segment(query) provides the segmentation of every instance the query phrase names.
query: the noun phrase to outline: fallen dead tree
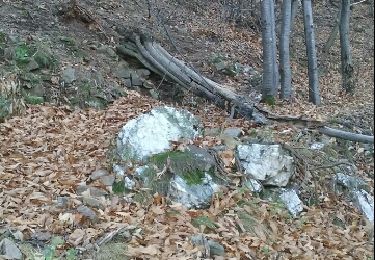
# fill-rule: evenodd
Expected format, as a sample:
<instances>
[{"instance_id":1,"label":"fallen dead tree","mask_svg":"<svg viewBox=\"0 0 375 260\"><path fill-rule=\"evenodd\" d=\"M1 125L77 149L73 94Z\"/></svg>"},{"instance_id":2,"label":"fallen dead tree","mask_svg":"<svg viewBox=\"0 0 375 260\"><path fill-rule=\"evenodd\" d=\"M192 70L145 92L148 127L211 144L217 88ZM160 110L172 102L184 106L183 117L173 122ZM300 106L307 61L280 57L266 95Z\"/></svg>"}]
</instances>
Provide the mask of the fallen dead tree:
<instances>
[{"instance_id":1,"label":"fallen dead tree","mask_svg":"<svg viewBox=\"0 0 375 260\"><path fill-rule=\"evenodd\" d=\"M238 114L244 117L255 121L260 124L266 124L266 118L254 108L254 103L250 100L231 91L226 87L207 78L200 74L180 60L174 57L170 54L159 44L153 41L147 36L135 33L132 33L130 37L126 37L126 41L116 49L120 55L131 56L139 60L145 67L164 78L177 82L180 87L185 89L198 96L204 97L220 107L229 109L232 114Z\"/></svg>"},{"instance_id":2,"label":"fallen dead tree","mask_svg":"<svg viewBox=\"0 0 375 260\"><path fill-rule=\"evenodd\" d=\"M348 140L359 142L370 143L374 143L374 136L370 136L366 135L353 133L340 130L324 126L319 128L319 132L326 135L343 139Z\"/></svg>"},{"instance_id":3,"label":"fallen dead tree","mask_svg":"<svg viewBox=\"0 0 375 260\"><path fill-rule=\"evenodd\" d=\"M306 127L316 129L321 133L330 136L359 142L374 143L374 137L342 131L337 129L327 127L324 122L305 119L301 117L285 116L276 116L258 107L256 103L231 91L226 87L207 78L200 74L180 60L173 56L151 38L139 33L132 32L127 35L121 45L117 47L117 52L123 56L130 56L137 59L147 68L162 77L178 83L179 87L183 88L198 96L204 97L222 108L230 109L232 115L237 114L242 116L247 119L253 120L259 124L266 124L268 120L280 121L286 121L300 123L302 122Z\"/></svg>"}]
</instances>

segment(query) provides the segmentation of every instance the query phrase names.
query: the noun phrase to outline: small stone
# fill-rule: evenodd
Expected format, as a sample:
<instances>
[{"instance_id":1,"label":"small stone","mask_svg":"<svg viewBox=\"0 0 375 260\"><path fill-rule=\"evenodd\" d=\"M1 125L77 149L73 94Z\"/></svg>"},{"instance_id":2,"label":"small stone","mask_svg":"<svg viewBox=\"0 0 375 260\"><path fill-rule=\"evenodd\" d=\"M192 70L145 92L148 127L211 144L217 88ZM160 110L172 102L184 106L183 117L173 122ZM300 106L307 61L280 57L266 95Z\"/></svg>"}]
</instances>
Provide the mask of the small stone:
<instances>
[{"instance_id":1,"label":"small stone","mask_svg":"<svg viewBox=\"0 0 375 260\"><path fill-rule=\"evenodd\" d=\"M114 164L112 168L113 174L114 172L116 176L121 177L125 175L126 169L123 165Z\"/></svg>"},{"instance_id":2,"label":"small stone","mask_svg":"<svg viewBox=\"0 0 375 260\"><path fill-rule=\"evenodd\" d=\"M124 186L126 189L130 189L131 190L135 187L136 183L131 179L127 176L124 179Z\"/></svg>"},{"instance_id":3,"label":"small stone","mask_svg":"<svg viewBox=\"0 0 375 260\"><path fill-rule=\"evenodd\" d=\"M207 128L204 130L205 136L210 136L214 137L220 135L221 130L219 129L221 128Z\"/></svg>"},{"instance_id":4,"label":"small stone","mask_svg":"<svg viewBox=\"0 0 375 260\"><path fill-rule=\"evenodd\" d=\"M234 128L228 128L224 129L223 134L223 135L233 137L240 137L242 133L242 129L241 128L237 128L233 127Z\"/></svg>"},{"instance_id":5,"label":"small stone","mask_svg":"<svg viewBox=\"0 0 375 260\"><path fill-rule=\"evenodd\" d=\"M151 74L151 72L147 69L140 69L136 70L136 72L138 75L139 76L142 78L147 79Z\"/></svg>"},{"instance_id":6,"label":"small stone","mask_svg":"<svg viewBox=\"0 0 375 260\"><path fill-rule=\"evenodd\" d=\"M229 136L223 135L221 138L222 141L224 145L226 145L228 148L233 149L237 147L237 146L242 144L242 142L237 138Z\"/></svg>"},{"instance_id":7,"label":"small stone","mask_svg":"<svg viewBox=\"0 0 375 260\"><path fill-rule=\"evenodd\" d=\"M125 78L127 79L123 79L123 80L125 87L130 88L132 88L132 82L130 78Z\"/></svg>"},{"instance_id":8,"label":"small stone","mask_svg":"<svg viewBox=\"0 0 375 260\"><path fill-rule=\"evenodd\" d=\"M76 74L76 70L74 68L70 67L66 68L62 73L62 80L65 84L69 84L73 83L76 79L75 72Z\"/></svg>"},{"instance_id":9,"label":"small stone","mask_svg":"<svg viewBox=\"0 0 375 260\"><path fill-rule=\"evenodd\" d=\"M47 241L51 239L52 235L47 231L38 230L32 234L31 237L36 240L41 241Z\"/></svg>"},{"instance_id":10,"label":"small stone","mask_svg":"<svg viewBox=\"0 0 375 260\"><path fill-rule=\"evenodd\" d=\"M30 71L34 71L38 69L39 69L39 64L33 59L31 59L28 64L27 66L27 70Z\"/></svg>"},{"instance_id":11,"label":"small stone","mask_svg":"<svg viewBox=\"0 0 375 260\"><path fill-rule=\"evenodd\" d=\"M4 257L6 258L4 259L22 259L22 254L18 247L16 243L11 240L7 238L5 238L1 240L0 245L0 255Z\"/></svg>"},{"instance_id":12,"label":"small stone","mask_svg":"<svg viewBox=\"0 0 375 260\"><path fill-rule=\"evenodd\" d=\"M97 51L100 53L107 55L109 57L113 58L117 56L116 52L110 47L105 45L101 45L101 46L97 48Z\"/></svg>"},{"instance_id":13,"label":"small stone","mask_svg":"<svg viewBox=\"0 0 375 260\"><path fill-rule=\"evenodd\" d=\"M157 99L159 99L159 93L154 89L149 89L149 92L152 98Z\"/></svg>"},{"instance_id":14,"label":"small stone","mask_svg":"<svg viewBox=\"0 0 375 260\"><path fill-rule=\"evenodd\" d=\"M103 176L100 178L102 183L106 186L112 186L115 180L115 176L111 175L105 175L107 176Z\"/></svg>"},{"instance_id":15,"label":"small stone","mask_svg":"<svg viewBox=\"0 0 375 260\"><path fill-rule=\"evenodd\" d=\"M70 206L70 201L71 201L69 197L57 197L57 206L62 208L66 208Z\"/></svg>"},{"instance_id":16,"label":"small stone","mask_svg":"<svg viewBox=\"0 0 375 260\"><path fill-rule=\"evenodd\" d=\"M110 174L108 172L108 171L101 169L99 170L97 170L93 172L90 176L91 181L92 180L96 180L102 177L103 176Z\"/></svg>"},{"instance_id":17,"label":"small stone","mask_svg":"<svg viewBox=\"0 0 375 260\"><path fill-rule=\"evenodd\" d=\"M362 190L357 190L353 192L352 193L353 201L356 206L365 216L373 225L374 221L374 199L367 191L360 189Z\"/></svg>"},{"instance_id":18,"label":"small stone","mask_svg":"<svg viewBox=\"0 0 375 260\"><path fill-rule=\"evenodd\" d=\"M216 69L216 70L221 71L227 68L227 66L225 62L224 61L220 61L220 62L214 64L214 65Z\"/></svg>"},{"instance_id":19,"label":"small stone","mask_svg":"<svg viewBox=\"0 0 375 260\"><path fill-rule=\"evenodd\" d=\"M207 240L208 246L209 244L210 252L211 256L223 256L225 255L225 251L223 246L219 243L213 240ZM202 234L198 234L191 237L191 242L195 245L203 245L205 239Z\"/></svg>"},{"instance_id":20,"label":"small stone","mask_svg":"<svg viewBox=\"0 0 375 260\"><path fill-rule=\"evenodd\" d=\"M288 190L284 189L280 195L280 198L283 202L287 208L290 213L295 217L303 210L303 204L301 200L299 198L295 190Z\"/></svg>"},{"instance_id":21,"label":"small stone","mask_svg":"<svg viewBox=\"0 0 375 260\"><path fill-rule=\"evenodd\" d=\"M78 195L82 195L83 192L87 191L90 187L86 185L80 185L78 186L76 191Z\"/></svg>"},{"instance_id":22,"label":"small stone","mask_svg":"<svg viewBox=\"0 0 375 260\"><path fill-rule=\"evenodd\" d=\"M85 206L82 205L77 208L77 212L78 212L89 219L94 222L97 222L98 220L98 218L95 211L86 206Z\"/></svg>"},{"instance_id":23,"label":"small stone","mask_svg":"<svg viewBox=\"0 0 375 260\"><path fill-rule=\"evenodd\" d=\"M96 208L103 208L103 203L98 199L90 197L83 197L82 200L84 204L84 205Z\"/></svg>"},{"instance_id":24,"label":"small stone","mask_svg":"<svg viewBox=\"0 0 375 260\"><path fill-rule=\"evenodd\" d=\"M109 194L108 193L106 190L105 190L98 188L94 187L90 187L89 189L90 191L90 195L93 197L103 197Z\"/></svg>"},{"instance_id":25,"label":"small stone","mask_svg":"<svg viewBox=\"0 0 375 260\"><path fill-rule=\"evenodd\" d=\"M262 187L261 183L256 180L252 179L250 179L244 183L244 187L245 185L250 191L255 192L261 192L263 189L263 185Z\"/></svg>"},{"instance_id":26,"label":"small stone","mask_svg":"<svg viewBox=\"0 0 375 260\"><path fill-rule=\"evenodd\" d=\"M144 79L141 78L138 74L133 72L131 75L131 78L132 86L142 86L143 84Z\"/></svg>"},{"instance_id":27,"label":"small stone","mask_svg":"<svg viewBox=\"0 0 375 260\"><path fill-rule=\"evenodd\" d=\"M151 82L152 81L146 80L144 81L142 86L147 89L152 89L156 86Z\"/></svg>"}]
</instances>

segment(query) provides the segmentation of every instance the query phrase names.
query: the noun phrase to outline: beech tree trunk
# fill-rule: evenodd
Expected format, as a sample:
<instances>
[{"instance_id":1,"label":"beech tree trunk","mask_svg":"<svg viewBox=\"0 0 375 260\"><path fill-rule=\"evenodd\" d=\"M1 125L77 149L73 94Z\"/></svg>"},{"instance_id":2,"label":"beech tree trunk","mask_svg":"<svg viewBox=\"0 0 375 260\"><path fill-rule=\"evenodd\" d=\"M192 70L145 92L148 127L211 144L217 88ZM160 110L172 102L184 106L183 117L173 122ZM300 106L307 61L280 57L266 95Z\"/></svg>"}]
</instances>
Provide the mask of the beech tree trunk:
<instances>
[{"instance_id":1,"label":"beech tree trunk","mask_svg":"<svg viewBox=\"0 0 375 260\"><path fill-rule=\"evenodd\" d=\"M292 75L290 61L290 48L291 18L292 0L283 0L282 9L282 24L280 42L279 52L280 56L280 66L281 86L281 90L280 97L285 100L289 100L292 96Z\"/></svg>"},{"instance_id":2,"label":"beech tree trunk","mask_svg":"<svg viewBox=\"0 0 375 260\"><path fill-rule=\"evenodd\" d=\"M341 62L342 85L346 92L346 93L353 94L355 87L353 75L354 70L352 62L352 58L350 46L349 32L350 14L350 0L342 0L341 4L340 27L339 25L340 33L340 40Z\"/></svg>"},{"instance_id":3,"label":"beech tree trunk","mask_svg":"<svg viewBox=\"0 0 375 260\"><path fill-rule=\"evenodd\" d=\"M290 25L291 23L290 28L291 28L290 31L293 32L294 25L295 19L296 15L297 16L299 5L299 1L297 0L292 0L291 5L291 20Z\"/></svg>"},{"instance_id":4,"label":"beech tree trunk","mask_svg":"<svg viewBox=\"0 0 375 260\"><path fill-rule=\"evenodd\" d=\"M312 6L312 0L303 0L304 29L306 50L308 59L308 65L309 87L309 101L316 105L320 105L321 101L320 95L319 84L318 69L317 56L315 40L314 28Z\"/></svg>"},{"instance_id":5,"label":"beech tree trunk","mask_svg":"<svg viewBox=\"0 0 375 260\"><path fill-rule=\"evenodd\" d=\"M274 20L271 13L272 9L271 5L273 5L273 0L262 0L261 6L262 24L262 34L263 56L263 80L262 91L263 99L266 99L270 97L273 98L276 96L277 90L275 82L275 66L276 68L275 61L275 40L274 35L276 34L272 31L276 28L272 23Z\"/></svg>"},{"instance_id":6,"label":"beech tree trunk","mask_svg":"<svg viewBox=\"0 0 375 260\"><path fill-rule=\"evenodd\" d=\"M274 0L271 0L270 3L270 7L271 15L270 13L271 20L272 40L273 38L272 44L273 56L272 54L273 60L273 80L276 91L275 92L275 96L276 94L278 89L279 83L279 75L277 61L277 45L276 26L275 12L274 5L275 4Z\"/></svg>"}]
</instances>

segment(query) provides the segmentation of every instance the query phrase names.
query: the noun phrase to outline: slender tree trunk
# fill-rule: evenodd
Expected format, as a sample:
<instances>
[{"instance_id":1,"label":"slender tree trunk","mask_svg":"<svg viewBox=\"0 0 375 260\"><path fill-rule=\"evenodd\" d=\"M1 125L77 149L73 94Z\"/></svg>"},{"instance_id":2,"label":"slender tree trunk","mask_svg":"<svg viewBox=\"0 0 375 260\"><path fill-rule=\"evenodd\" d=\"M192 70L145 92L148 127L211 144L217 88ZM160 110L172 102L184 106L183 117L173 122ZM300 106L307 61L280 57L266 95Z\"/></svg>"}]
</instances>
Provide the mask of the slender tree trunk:
<instances>
[{"instance_id":1,"label":"slender tree trunk","mask_svg":"<svg viewBox=\"0 0 375 260\"><path fill-rule=\"evenodd\" d=\"M276 87L274 83L274 50L273 52L274 40L272 30L271 4L273 0L262 0L261 6L262 26L262 34L263 56L263 79L262 94L264 100L270 97L276 97Z\"/></svg>"},{"instance_id":2,"label":"slender tree trunk","mask_svg":"<svg viewBox=\"0 0 375 260\"><path fill-rule=\"evenodd\" d=\"M335 25L331 32L329 37L323 49L323 53L328 53L331 47L336 40L337 36L339 32L340 19L341 15L341 9L340 7L338 14L338 15L335 21Z\"/></svg>"},{"instance_id":3,"label":"slender tree trunk","mask_svg":"<svg viewBox=\"0 0 375 260\"><path fill-rule=\"evenodd\" d=\"M272 20L271 19L272 33L272 38L273 64L273 83L276 89L276 93L278 88L279 82L279 76L277 62L277 43L276 28L275 15L274 4L274 0L271 0L270 3L270 12L271 12L270 16Z\"/></svg>"},{"instance_id":4,"label":"slender tree trunk","mask_svg":"<svg viewBox=\"0 0 375 260\"><path fill-rule=\"evenodd\" d=\"M281 90L280 97L285 100L289 100L292 96L292 88L291 84L292 80L292 75L290 61L290 52L289 54L290 46L290 34L291 18L292 0L283 0L282 9L282 27L281 32L279 53L280 55L280 63L281 85Z\"/></svg>"},{"instance_id":5,"label":"slender tree trunk","mask_svg":"<svg viewBox=\"0 0 375 260\"><path fill-rule=\"evenodd\" d=\"M294 27L294 23L296 15L297 15L299 6L298 7L299 1L297 0L292 0L291 7L291 17L290 15L291 20L290 25L291 23L290 28L291 28L290 31L292 32Z\"/></svg>"},{"instance_id":6,"label":"slender tree trunk","mask_svg":"<svg viewBox=\"0 0 375 260\"><path fill-rule=\"evenodd\" d=\"M317 57L315 39L313 19L312 4L312 0L303 0L304 29L305 35L305 41L306 49L308 60L308 65L309 87L309 101L316 105L320 105L321 101L320 97L319 82L318 72Z\"/></svg>"},{"instance_id":7,"label":"slender tree trunk","mask_svg":"<svg viewBox=\"0 0 375 260\"><path fill-rule=\"evenodd\" d=\"M341 7L340 26L340 39L341 61L342 85L346 92L347 93L353 94L355 86L354 81L353 74L354 70L352 62L352 59L350 47L349 31L350 15L350 0L342 0Z\"/></svg>"}]
</instances>

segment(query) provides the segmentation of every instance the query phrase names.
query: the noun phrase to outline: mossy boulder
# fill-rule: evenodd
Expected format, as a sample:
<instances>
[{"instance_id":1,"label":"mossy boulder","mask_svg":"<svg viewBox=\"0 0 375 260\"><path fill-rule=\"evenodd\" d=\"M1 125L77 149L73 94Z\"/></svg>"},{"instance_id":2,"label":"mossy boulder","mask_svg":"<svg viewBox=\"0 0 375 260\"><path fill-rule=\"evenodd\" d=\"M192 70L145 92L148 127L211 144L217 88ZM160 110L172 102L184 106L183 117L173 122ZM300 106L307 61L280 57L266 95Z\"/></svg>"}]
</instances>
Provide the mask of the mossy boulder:
<instances>
[{"instance_id":1,"label":"mossy boulder","mask_svg":"<svg viewBox=\"0 0 375 260\"><path fill-rule=\"evenodd\" d=\"M136 169L136 176L141 182L143 187L150 191L151 194L158 193L168 197L173 201L181 203L189 208L204 208L210 205L213 192L217 191L218 185L218 180L215 176L216 165L215 160L205 149L193 146L189 146L185 151L170 151L157 154L150 157L147 164Z\"/></svg>"}]
</instances>

